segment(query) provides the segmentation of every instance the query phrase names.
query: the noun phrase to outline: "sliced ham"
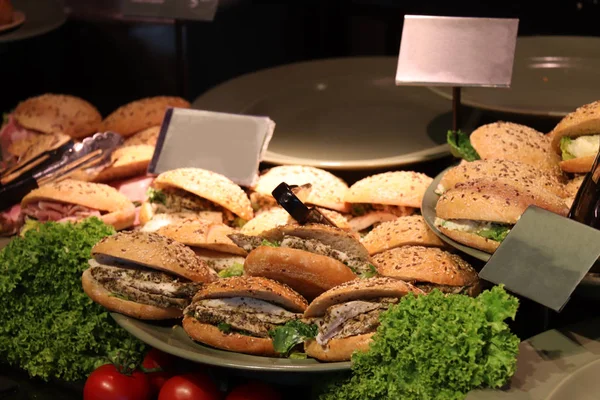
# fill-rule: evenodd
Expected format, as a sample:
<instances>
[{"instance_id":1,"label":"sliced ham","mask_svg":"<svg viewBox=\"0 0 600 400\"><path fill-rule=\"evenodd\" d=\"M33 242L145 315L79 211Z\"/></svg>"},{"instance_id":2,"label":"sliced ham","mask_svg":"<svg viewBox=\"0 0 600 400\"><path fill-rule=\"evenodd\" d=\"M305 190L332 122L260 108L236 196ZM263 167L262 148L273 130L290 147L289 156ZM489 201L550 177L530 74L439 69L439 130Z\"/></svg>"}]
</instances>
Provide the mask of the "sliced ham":
<instances>
[{"instance_id":1,"label":"sliced ham","mask_svg":"<svg viewBox=\"0 0 600 400\"><path fill-rule=\"evenodd\" d=\"M143 202L146 198L146 194L148 189L152 183L155 177L142 176L122 181L118 181L110 183L110 186L114 187L121 193L127 197L130 201L135 202Z\"/></svg>"},{"instance_id":2,"label":"sliced ham","mask_svg":"<svg viewBox=\"0 0 600 400\"><path fill-rule=\"evenodd\" d=\"M20 126L13 117L12 115L9 115L8 122L4 125L0 131L0 147L4 166L9 167L12 163L16 162L15 155L10 153L9 150L11 144L28 138L32 136L38 135L38 133Z\"/></svg>"},{"instance_id":3,"label":"sliced ham","mask_svg":"<svg viewBox=\"0 0 600 400\"><path fill-rule=\"evenodd\" d=\"M28 216L42 222L52 221L61 222L72 222L93 216L100 217L101 213L97 210L86 207L80 205L47 201L40 201L36 203L31 203L22 209L21 215Z\"/></svg>"}]
</instances>

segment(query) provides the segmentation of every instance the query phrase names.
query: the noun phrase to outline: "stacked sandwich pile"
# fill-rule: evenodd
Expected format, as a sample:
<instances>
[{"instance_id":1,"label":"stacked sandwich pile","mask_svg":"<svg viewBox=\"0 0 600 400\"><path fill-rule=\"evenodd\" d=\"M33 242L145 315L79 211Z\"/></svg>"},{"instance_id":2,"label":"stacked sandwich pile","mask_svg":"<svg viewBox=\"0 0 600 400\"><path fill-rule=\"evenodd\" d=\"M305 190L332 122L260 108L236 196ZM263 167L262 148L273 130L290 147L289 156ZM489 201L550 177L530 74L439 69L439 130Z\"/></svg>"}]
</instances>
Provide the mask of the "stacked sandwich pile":
<instances>
[{"instance_id":1,"label":"stacked sandwich pile","mask_svg":"<svg viewBox=\"0 0 600 400\"><path fill-rule=\"evenodd\" d=\"M83 287L92 299L111 310L142 319L171 319L183 316L182 326L194 340L220 349L263 356L297 356L304 345L304 354L323 361L349 360L353 351L366 349L379 324L379 315L407 293L423 295L437 288L445 293L459 293L474 296L480 292L479 280L473 268L460 257L445 250L441 241L430 231L417 211L430 178L413 172L397 172L375 175L348 187L343 181L323 170L299 166L284 166L267 171L248 193L225 177L207 170L187 168L165 172L155 179L142 206L141 229L134 232L121 232L98 243L92 250L94 258L83 277ZM325 212L337 226L296 223L268 192L282 181L299 186L294 189L299 197ZM351 221L371 214L368 229L364 223L356 225ZM348 198L363 209L357 217Z\"/></svg>"}]
</instances>

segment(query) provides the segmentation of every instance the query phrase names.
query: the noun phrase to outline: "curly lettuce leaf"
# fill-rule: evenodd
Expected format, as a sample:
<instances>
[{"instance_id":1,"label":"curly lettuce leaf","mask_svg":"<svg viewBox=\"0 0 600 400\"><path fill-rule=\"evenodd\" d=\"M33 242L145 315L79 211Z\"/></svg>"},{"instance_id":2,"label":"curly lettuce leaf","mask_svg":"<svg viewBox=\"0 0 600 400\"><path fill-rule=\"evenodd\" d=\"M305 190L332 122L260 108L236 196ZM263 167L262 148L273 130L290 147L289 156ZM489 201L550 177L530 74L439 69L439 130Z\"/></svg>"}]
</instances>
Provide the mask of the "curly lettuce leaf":
<instances>
[{"instance_id":1,"label":"curly lettuce leaf","mask_svg":"<svg viewBox=\"0 0 600 400\"><path fill-rule=\"evenodd\" d=\"M498 388L504 385L515 372L519 340L509 329L505 322L507 318L514 319L518 306L518 300L507 293L500 285L474 298L456 294L446 295L436 290L425 296L408 295L381 315L381 323L367 352L353 354L352 377L331 383L320 395L319 400L361 400L378 399L429 400L464 399L470 390L480 387Z\"/></svg>"},{"instance_id":2,"label":"curly lettuce leaf","mask_svg":"<svg viewBox=\"0 0 600 400\"><path fill-rule=\"evenodd\" d=\"M451 130L447 132L447 142L450 146L451 152L455 157L461 158L467 161L472 161L479 160L480 157L476 150L472 146L470 140L467 134L459 130L455 132Z\"/></svg>"},{"instance_id":3,"label":"curly lettuce leaf","mask_svg":"<svg viewBox=\"0 0 600 400\"><path fill-rule=\"evenodd\" d=\"M277 327L270 331L269 334L273 340L273 345L276 352L286 357L295 346L302 343L306 340L312 339L316 337L318 333L318 327L313 324L307 324L298 320L294 320L286 323L285 325Z\"/></svg>"},{"instance_id":4,"label":"curly lettuce leaf","mask_svg":"<svg viewBox=\"0 0 600 400\"><path fill-rule=\"evenodd\" d=\"M152 203L161 204L165 205L166 203L167 198L165 193L160 190L152 188L148 188L147 193L147 197L149 202Z\"/></svg>"},{"instance_id":5,"label":"curly lettuce leaf","mask_svg":"<svg viewBox=\"0 0 600 400\"><path fill-rule=\"evenodd\" d=\"M477 235L481 236L485 238L500 242L504 240L510 232L511 228L507 226L499 225L497 226L493 226L477 231Z\"/></svg>"},{"instance_id":6,"label":"curly lettuce leaf","mask_svg":"<svg viewBox=\"0 0 600 400\"><path fill-rule=\"evenodd\" d=\"M243 264L242 264L235 262L232 265L224 269L218 273L218 276L222 278L227 278L237 276L242 276L244 273L244 268Z\"/></svg>"},{"instance_id":7,"label":"curly lettuce leaf","mask_svg":"<svg viewBox=\"0 0 600 400\"><path fill-rule=\"evenodd\" d=\"M562 155L562 160L567 161L565 160L570 160L576 158L569 150L569 147L573 140L569 137L562 137L560 141L560 147Z\"/></svg>"}]
</instances>

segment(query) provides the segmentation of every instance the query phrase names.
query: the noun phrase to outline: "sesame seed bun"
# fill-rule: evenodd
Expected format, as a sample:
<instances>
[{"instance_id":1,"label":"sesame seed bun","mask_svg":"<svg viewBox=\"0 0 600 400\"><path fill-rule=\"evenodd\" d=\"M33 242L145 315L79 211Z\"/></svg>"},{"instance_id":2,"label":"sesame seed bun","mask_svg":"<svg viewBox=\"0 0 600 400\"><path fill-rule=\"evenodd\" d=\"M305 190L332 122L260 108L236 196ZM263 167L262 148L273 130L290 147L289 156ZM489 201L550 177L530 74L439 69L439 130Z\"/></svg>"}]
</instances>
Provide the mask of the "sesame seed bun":
<instances>
[{"instance_id":1,"label":"sesame seed bun","mask_svg":"<svg viewBox=\"0 0 600 400\"><path fill-rule=\"evenodd\" d=\"M323 293L312 301L304 313L304 317L308 318L324 316L328 308L335 305L357 300L368 300L386 297L401 297L411 292L415 294L424 294L424 292L410 284L401 280L387 277L375 277L364 279L356 279L341 284Z\"/></svg>"},{"instance_id":2,"label":"sesame seed bun","mask_svg":"<svg viewBox=\"0 0 600 400\"><path fill-rule=\"evenodd\" d=\"M190 102L178 97L159 96L137 100L120 107L108 116L102 122L102 130L115 132L127 137L150 127L161 125L166 111L169 107L184 108L190 108Z\"/></svg>"},{"instance_id":3,"label":"sesame seed bun","mask_svg":"<svg viewBox=\"0 0 600 400\"><path fill-rule=\"evenodd\" d=\"M524 188L533 187L539 190L545 190L561 197L566 197L564 186L554 175L531 167L531 165L516 161L497 159L488 159L462 163L448 170L443 176L436 191L441 194L446 190L453 188L458 184L480 179L485 179L510 184Z\"/></svg>"},{"instance_id":4,"label":"sesame seed bun","mask_svg":"<svg viewBox=\"0 0 600 400\"><path fill-rule=\"evenodd\" d=\"M577 194L585 178L585 175L580 175L575 177L566 183L565 187L565 191L566 189L567 196L570 200L572 202Z\"/></svg>"},{"instance_id":5,"label":"sesame seed bun","mask_svg":"<svg viewBox=\"0 0 600 400\"><path fill-rule=\"evenodd\" d=\"M249 198L241 188L225 176L211 171L197 168L181 168L162 173L154 180L153 185L156 189L161 189L169 187L176 187L211 201L229 210L238 216L246 220L252 219L253 213Z\"/></svg>"},{"instance_id":6,"label":"sesame seed bun","mask_svg":"<svg viewBox=\"0 0 600 400\"><path fill-rule=\"evenodd\" d=\"M41 201L51 201L70 204L76 204L106 213L99 218L107 224L111 225L117 230L125 229L132 226L135 218L135 207L132 202L114 188L107 185L94 183L83 182L70 179L66 179L62 181L50 183L32 191L23 198L21 202L22 209L29 204Z\"/></svg>"},{"instance_id":7,"label":"sesame seed bun","mask_svg":"<svg viewBox=\"0 0 600 400\"><path fill-rule=\"evenodd\" d=\"M164 308L135 302L123 299L115 296L101 285L92 275L88 268L82 275L82 286L85 293L93 301L101 305L111 311L126 315L134 318L146 320L161 320L181 318L183 313L180 309L174 307Z\"/></svg>"},{"instance_id":8,"label":"sesame seed bun","mask_svg":"<svg viewBox=\"0 0 600 400\"><path fill-rule=\"evenodd\" d=\"M482 180L477 180L459 184L453 189L446 191L439 199L436 205L436 216L445 220L458 219L463 219L479 221L486 221L510 224L515 224L529 206L534 205L563 216L567 216L568 208L563 199L551 193L533 188L525 189L504 183Z\"/></svg>"},{"instance_id":9,"label":"sesame seed bun","mask_svg":"<svg viewBox=\"0 0 600 400\"><path fill-rule=\"evenodd\" d=\"M358 335L337 339L336 338L329 340L326 346L321 346L314 340L305 341L304 345L305 353L310 357L327 362L338 362L350 360L353 353L358 352L364 352L368 351L374 333L370 333L366 334Z\"/></svg>"},{"instance_id":10,"label":"sesame seed bun","mask_svg":"<svg viewBox=\"0 0 600 400\"><path fill-rule=\"evenodd\" d=\"M306 200L306 203L342 212L348 212L351 208L344 200L348 186L344 181L327 171L312 167L296 165L286 165L272 168L261 175L253 190L260 194L272 197L271 193L280 183L284 182L290 185L298 185L311 184L312 188Z\"/></svg>"},{"instance_id":11,"label":"sesame seed bun","mask_svg":"<svg viewBox=\"0 0 600 400\"><path fill-rule=\"evenodd\" d=\"M155 233L136 231L124 231L103 239L92 248L92 256L99 260L118 259L181 276L195 282L211 282L219 278L217 274L208 267L206 263L199 259L191 249L182 244Z\"/></svg>"},{"instance_id":12,"label":"sesame seed bun","mask_svg":"<svg viewBox=\"0 0 600 400\"><path fill-rule=\"evenodd\" d=\"M248 297L266 301L280 306L292 312L301 313L307 308L308 304L306 300L299 294L289 287L285 285L263 277L240 276L223 279L205 285L198 291L193 300L194 302L204 299L213 299L239 297Z\"/></svg>"},{"instance_id":13,"label":"sesame seed bun","mask_svg":"<svg viewBox=\"0 0 600 400\"><path fill-rule=\"evenodd\" d=\"M170 224L159 229L157 233L189 246L219 251L224 253L235 254L244 256L248 253L236 245L227 235L234 233L234 229L224 224L203 220L186 218L186 219L177 220Z\"/></svg>"},{"instance_id":14,"label":"sesame seed bun","mask_svg":"<svg viewBox=\"0 0 600 400\"><path fill-rule=\"evenodd\" d=\"M148 145L153 147L156 146L161 127L162 126L154 126L136 133L132 136L125 139L123 143L123 147L129 146L140 145Z\"/></svg>"},{"instance_id":15,"label":"sesame seed bun","mask_svg":"<svg viewBox=\"0 0 600 400\"><path fill-rule=\"evenodd\" d=\"M503 159L525 163L562 179L562 173L559 167L560 158L552 148L550 138L535 129L526 126L508 122L496 122L479 127L471 134L470 139L472 145L482 159Z\"/></svg>"},{"instance_id":16,"label":"sesame seed bun","mask_svg":"<svg viewBox=\"0 0 600 400\"><path fill-rule=\"evenodd\" d=\"M59 133L53 133L49 134L37 134L29 136L22 140L11 142L8 148L8 152L18 158L19 163L23 163L44 152L55 149L65 144L71 140L69 136Z\"/></svg>"},{"instance_id":17,"label":"sesame seed bun","mask_svg":"<svg viewBox=\"0 0 600 400\"><path fill-rule=\"evenodd\" d=\"M46 94L39 96L30 98L20 103L11 114L19 124L25 128L48 134L53 133L59 133L67 135L74 138L83 138L99 131L101 120L101 116L97 109L88 102L80 98L74 96L58 94Z\"/></svg>"},{"instance_id":18,"label":"sesame seed bun","mask_svg":"<svg viewBox=\"0 0 600 400\"><path fill-rule=\"evenodd\" d=\"M453 240L466 246L478 249L491 254L495 252L500 245L500 242L491 239L485 238L477 234L468 232L449 229L445 228L441 226L436 227L445 235Z\"/></svg>"},{"instance_id":19,"label":"sesame seed bun","mask_svg":"<svg viewBox=\"0 0 600 400\"><path fill-rule=\"evenodd\" d=\"M590 172L593 166L596 156L588 156L580 157L568 160L561 161L559 164L561 169L565 172L572 173L585 173Z\"/></svg>"},{"instance_id":20,"label":"sesame seed bun","mask_svg":"<svg viewBox=\"0 0 600 400\"><path fill-rule=\"evenodd\" d=\"M370 255L376 254L393 248L410 245L416 245L438 247L445 247L444 243L432 232L426 224L422 216L418 215L400 217L392 221L382 223L375 228L362 238L362 243L368 251Z\"/></svg>"},{"instance_id":21,"label":"sesame seed bun","mask_svg":"<svg viewBox=\"0 0 600 400\"><path fill-rule=\"evenodd\" d=\"M103 168L97 172L92 170L92 172L82 171L87 176L75 175L78 179L95 182L107 182L116 180L120 180L132 177L146 174L148 166L152 158L154 151L154 147L147 145L135 145L133 146L121 147L115 150L111 156L111 162Z\"/></svg>"},{"instance_id":22,"label":"sesame seed bun","mask_svg":"<svg viewBox=\"0 0 600 400\"><path fill-rule=\"evenodd\" d=\"M478 294L480 290L478 274L468 263L459 256L440 249L420 246L406 246L388 250L373 257L373 263L381 275L410 282L421 282L442 285L463 287L464 286L471 287L468 294L473 295Z\"/></svg>"},{"instance_id":23,"label":"sesame seed bun","mask_svg":"<svg viewBox=\"0 0 600 400\"><path fill-rule=\"evenodd\" d=\"M424 194L431 183L433 179L424 174L411 171L395 171L393 172L387 172L367 177L358 181L351 186L347 192L345 197L345 201L351 203L359 203L380 204L413 207L414 208L420 208Z\"/></svg>"},{"instance_id":24,"label":"sesame seed bun","mask_svg":"<svg viewBox=\"0 0 600 400\"><path fill-rule=\"evenodd\" d=\"M600 101L596 101L591 103L583 105L565 116L555 127L550 134L552 137L552 147L557 154L560 154L560 142L563 137L569 137L574 138L585 135L595 135L600 134Z\"/></svg>"}]
</instances>

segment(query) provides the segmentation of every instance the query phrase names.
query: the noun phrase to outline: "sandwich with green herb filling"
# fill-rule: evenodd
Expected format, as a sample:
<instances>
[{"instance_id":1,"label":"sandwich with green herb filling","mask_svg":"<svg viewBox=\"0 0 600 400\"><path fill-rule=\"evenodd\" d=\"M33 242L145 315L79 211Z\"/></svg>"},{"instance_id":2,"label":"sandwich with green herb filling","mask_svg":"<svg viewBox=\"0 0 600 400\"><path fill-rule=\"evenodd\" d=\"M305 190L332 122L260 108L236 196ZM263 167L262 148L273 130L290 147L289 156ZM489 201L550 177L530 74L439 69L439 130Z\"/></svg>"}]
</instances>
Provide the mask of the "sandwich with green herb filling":
<instances>
[{"instance_id":1,"label":"sandwich with green herb filling","mask_svg":"<svg viewBox=\"0 0 600 400\"><path fill-rule=\"evenodd\" d=\"M282 355L286 344L293 343L293 338L286 337L298 333L296 329L302 322L303 313L308 304L304 298L287 286L269 279L258 277L233 277L204 285L195 296L192 302L185 310L183 327L187 334L195 341L220 349L248 354L273 357ZM277 350L274 345L274 336L279 336ZM312 329L308 328L302 333L310 335ZM292 329L280 330L287 327Z\"/></svg>"}]
</instances>

